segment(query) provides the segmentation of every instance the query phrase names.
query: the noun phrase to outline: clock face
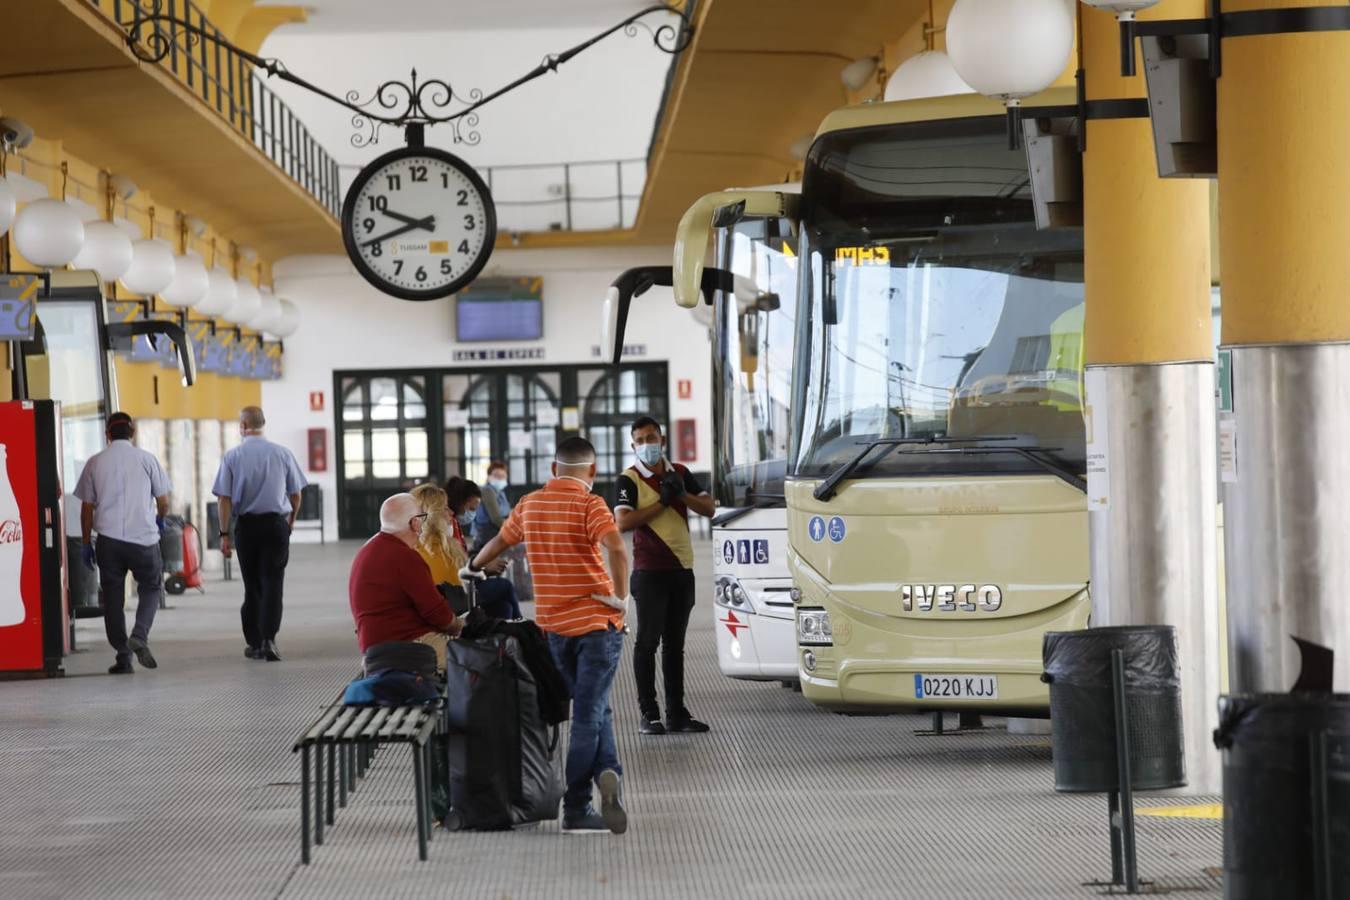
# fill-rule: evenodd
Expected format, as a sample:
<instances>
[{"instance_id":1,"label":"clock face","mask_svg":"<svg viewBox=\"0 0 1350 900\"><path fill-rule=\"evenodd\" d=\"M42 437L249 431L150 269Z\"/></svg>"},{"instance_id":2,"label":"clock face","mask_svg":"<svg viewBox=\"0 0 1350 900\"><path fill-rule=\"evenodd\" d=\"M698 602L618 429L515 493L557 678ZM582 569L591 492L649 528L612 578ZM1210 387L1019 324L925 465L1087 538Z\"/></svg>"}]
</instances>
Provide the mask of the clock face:
<instances>
[{"instance_id":1,"label":"clock face","mask_svg":"<svg viewBox=\"0 0 1350 900\"><path fill-rule=\"evenodd\" d=\"M408 300L432 300L449 296L468 284L482 269L491 254L496 238L495 208L488 187L468 164L449 153L432 148L408 147L380 156L359 173L347 193L342 218L343 235L348 255L360 273L383 293Z\"/></svg>"}]
</instances>

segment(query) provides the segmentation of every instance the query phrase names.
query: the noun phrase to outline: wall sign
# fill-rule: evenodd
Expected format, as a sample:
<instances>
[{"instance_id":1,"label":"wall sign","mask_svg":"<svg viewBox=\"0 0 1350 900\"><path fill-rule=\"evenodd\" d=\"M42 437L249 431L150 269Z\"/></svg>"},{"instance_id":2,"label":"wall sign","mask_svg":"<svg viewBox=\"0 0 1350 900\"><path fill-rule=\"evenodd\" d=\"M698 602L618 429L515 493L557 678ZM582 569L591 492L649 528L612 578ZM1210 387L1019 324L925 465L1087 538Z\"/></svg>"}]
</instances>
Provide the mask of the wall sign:
<instances>
[{"instance_id":1,"label":"wall sign","mask_svg":"<svg viewBox=\"0 0 1350 900\"><path fill-rule=\"evenodd\" d=\"M545 358L545 349L541 347L510 348L463 350L454 350L453 355L453 361L501 361L524 360L541 360Z\"/></svg>"},{"instance_id":2,"label":"wall sign","mask_svg":"<svg viewBox=\"0 0 1350 900\"><path fill-rule=\"evenodd\" d=\"M1086 429L1086 465L1088 510L1105 510L1109 504L1109 477L1107 463L1109 440L1109 431L1106 372L1102 369L1088 368L1084 374L1085 397L1084 414Z\"/></svg>"},{"instance_id":3,"label":"wall sign","mask_svg":"<svg viewBox=\"0 0 1350 900\"><path fill-rule=\"evenodd\" d=\"M692 398L692 381L689 379L679 379L677 382L677 388L678 398L682 400L687 400Z\"/></svg>"},{"instance_id":4,"label":"wall sign","mask_svg":"<svg viewBox=\"0 0 1350 900\"><path fill-rule=\"evenodd\" d=\"M623 344L622 358L637 357L646 357L648 354L648 348L646 344L634 343L636 344ZM591 354L593 358L602 358L602 348L598 345L591 345Z\"/></svg>"},{"instance_id":5,"label":"wall sign","mask_svg":"<svg viewBox=\"0 0 1350 900\"><path fill-rule=\"evenodd\" d=\"M31 340L35 333L35 304L39 288L44 284L40 275L6 274L0 275L0 340Z\"/></svg>"},{"instance_id":6,"label":"wall sign","mask_svg":"<svg viewBox=\"0 0 1350 900\"><path fill-rule=\"evenodd\" d=\"M309 394L309 407L311 412L322 412L324 409L324 391L311 391Z\"/></svg>"}]
</instances>

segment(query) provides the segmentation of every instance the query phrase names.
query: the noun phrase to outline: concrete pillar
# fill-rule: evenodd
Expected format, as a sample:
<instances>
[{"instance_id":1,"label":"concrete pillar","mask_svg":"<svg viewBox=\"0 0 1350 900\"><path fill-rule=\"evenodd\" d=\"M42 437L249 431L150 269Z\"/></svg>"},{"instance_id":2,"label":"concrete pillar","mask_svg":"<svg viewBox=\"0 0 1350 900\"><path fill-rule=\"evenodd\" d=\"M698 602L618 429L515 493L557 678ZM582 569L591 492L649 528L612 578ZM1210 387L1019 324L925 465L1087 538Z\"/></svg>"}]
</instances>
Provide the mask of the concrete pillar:
<instances>
[{"instance_id":1,"label":"concrete pillar","mask_svg":"<svg viewBox=\"0 0 1350 900\"><path fill-rule=\"evenodd\" d=\"M1350 32L1333 31L1229 38L1223 41L1223 72L1218 84L1219 217L1223 299L1222 344L1231 351L1232 409L1223 416L1226 583L1233 691L1288 691L1301 668L1291 634L1336 649L1335 689L1350 692L1350 603L1344 594L1350 581L1350 377L1350 202L1350 116ZM1224 13L1311 5L1287 0L1226 0Z\"/></svg>"},{"instance_id":2,"label":"concrete pillar","mask_svg":"<svg viewBox=\"0 0 1350 900\"><path fill-rule=\"evenodd\" d=\"M1105 452L1105 476L1090 486L1090 508L1092 625L1170 624L1178 628L1189 793L1218 792L1220 764L1211 742L1219 684L1220 630L1218 623L1214 382L1211 329L1209 183L1204 180L1163 180L1158 177L1150 121L1139 118L1089 120L1084 167L1086 299L1085 348L1090 453ZM1113 15L1082 6L1082 48L1088 100L1140 98L1147 94L1142 74L1126 79L1119 74L1119 31ZM1205 0L1165 0L1144 17L1178 18L1205 15Z\"/></svg>"}]
</instances>

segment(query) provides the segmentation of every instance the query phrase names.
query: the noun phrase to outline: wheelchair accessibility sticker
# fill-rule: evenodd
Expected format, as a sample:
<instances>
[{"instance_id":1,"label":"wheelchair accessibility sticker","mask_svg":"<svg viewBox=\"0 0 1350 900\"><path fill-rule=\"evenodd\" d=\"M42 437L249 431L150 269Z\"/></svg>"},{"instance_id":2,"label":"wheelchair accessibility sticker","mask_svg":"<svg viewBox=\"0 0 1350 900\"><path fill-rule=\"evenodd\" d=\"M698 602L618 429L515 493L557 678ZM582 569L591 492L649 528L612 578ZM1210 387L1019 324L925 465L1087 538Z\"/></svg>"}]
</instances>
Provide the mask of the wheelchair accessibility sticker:
<instances>
[{"instance_id":1,"label":"wheelchair accessibility sticker","mask_svg":"<svg viewBox=\"0 0 1350 900\"><path fill-rule=\"evenodd\" d=\"M846 536L846 530L844 521L841 517L835 516L830 519L828 527L828 534L831 541L837 544L843 542Z\"/></svg>"},{"instance_id":2,"label":"wheelchair accessibility sticker","mask_svg":"<svg viewBox=\"0 0 1350 900\"><path fill-rule=\"evenodd\" d=\"M824 518L820 516L814 516L809 520L808 527L808 535L812 541L818 543L824 540L826 533L826 524Z\"/></svg>"}]
</instances>

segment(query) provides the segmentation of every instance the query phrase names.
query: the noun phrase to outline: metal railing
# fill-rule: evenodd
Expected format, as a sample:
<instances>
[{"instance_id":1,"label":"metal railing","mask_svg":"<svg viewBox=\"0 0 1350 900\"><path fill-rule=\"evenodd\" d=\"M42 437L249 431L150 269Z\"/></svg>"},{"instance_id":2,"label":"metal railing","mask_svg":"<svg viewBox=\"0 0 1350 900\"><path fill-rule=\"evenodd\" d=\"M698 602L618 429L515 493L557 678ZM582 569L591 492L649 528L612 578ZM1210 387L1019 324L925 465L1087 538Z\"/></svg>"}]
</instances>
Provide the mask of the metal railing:
<instances>
[{"instance_id":1,"label":"metal railing","mask_svg":"<svg viewBox=\"0 0 1350 900\"><path fill-rule=\"evenodd\" d=\"M335 217L340 215L342 200L338 165L245 58L213 41L202 40L174 23L154 25L154 32L168 43L168 54L160 65L172 74L324 206ZM167 14L224 39L223 35L191 0L87 0L92 5L127 29L146 11Z\"/></svg>"},{"instance_id":2,"label":"metal railing","mask_svg":"<svg viewBox=\"0 0 1350 900\"><path fill-rule=\"evenodd\" d=\"M646 178L646 159L630 159L539 164L500 165L478 169L493 193L499 232L588 231L632 228ZM360 167L344 164L344 185Z\"/></svg>"}]
</instances>

